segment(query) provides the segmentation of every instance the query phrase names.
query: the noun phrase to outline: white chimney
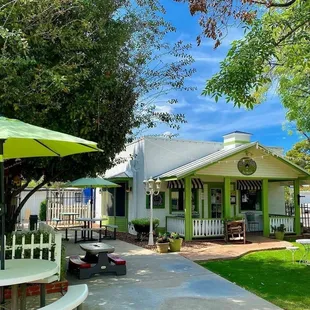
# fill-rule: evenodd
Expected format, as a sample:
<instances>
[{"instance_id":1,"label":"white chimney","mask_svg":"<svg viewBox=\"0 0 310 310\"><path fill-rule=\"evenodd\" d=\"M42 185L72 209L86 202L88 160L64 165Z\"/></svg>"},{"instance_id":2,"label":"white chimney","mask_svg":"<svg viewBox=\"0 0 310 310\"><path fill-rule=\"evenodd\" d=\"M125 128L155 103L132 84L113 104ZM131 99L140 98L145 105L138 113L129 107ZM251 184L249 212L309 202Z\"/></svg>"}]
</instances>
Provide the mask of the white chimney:
<instances>
[{"instance_id":1,"label":"white chimney","mask_svg":"<svg viewBox=\"0 0 310 310\"><path fill-rule=\"evenodd\" d=\"M238 146L245 144L250 143L250 138L252 134L244 132L239 131L235 131L235 132L230 133L223 136L224 140L224 149L232 149Z\"/></svg>"}]
</instances>

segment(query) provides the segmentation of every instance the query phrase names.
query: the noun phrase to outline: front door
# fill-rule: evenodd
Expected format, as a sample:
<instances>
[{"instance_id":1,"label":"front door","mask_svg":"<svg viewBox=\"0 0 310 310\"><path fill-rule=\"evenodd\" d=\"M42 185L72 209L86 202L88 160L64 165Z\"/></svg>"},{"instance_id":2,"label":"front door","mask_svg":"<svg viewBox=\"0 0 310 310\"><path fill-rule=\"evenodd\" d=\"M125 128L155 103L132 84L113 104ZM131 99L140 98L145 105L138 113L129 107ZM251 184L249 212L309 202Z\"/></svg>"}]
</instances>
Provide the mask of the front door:
<instances>
[{"instance_id":1,"label":"front door","mask_svg":"<svg viewBox=\"0 0 310 310\"><path fill-rule=\"evenodd\" d=\"M127 183L123 182L124 183L116 183L121 186L116 188L111 188L101 194L103 195L102 199L103 207L102 214L108 217L108 223L111 224L118 225L118 231L127 232L128 228L127 221L127 197L128 193L126 191Z\"/></svg>"},{"instance_id":2,"label":"front door","mask_svg":"<svg viewBox=\"0 0 310 310\"><path fill-rule=\"evenodd\" d=\"M223 202L223 188L219 187L210 187L210 191L209 195L210 199L210 205L209 203L210 208L210 212L209 213L211 218L222 218Z\"/></svg>"}]
</instances>

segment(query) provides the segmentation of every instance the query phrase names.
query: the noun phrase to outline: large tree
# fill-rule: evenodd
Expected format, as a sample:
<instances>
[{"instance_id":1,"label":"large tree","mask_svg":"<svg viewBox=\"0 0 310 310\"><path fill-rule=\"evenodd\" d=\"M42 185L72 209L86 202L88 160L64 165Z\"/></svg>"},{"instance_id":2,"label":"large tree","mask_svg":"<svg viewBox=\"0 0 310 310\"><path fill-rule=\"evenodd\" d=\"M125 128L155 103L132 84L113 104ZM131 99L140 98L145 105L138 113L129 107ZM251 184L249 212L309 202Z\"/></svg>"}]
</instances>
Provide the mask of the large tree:
<instances>
[{"instance_id":1,"label":"large tree","mask_svg":"<svg viewBox=\"0 0 310 310\"><path fill-rule=\"evenodd\" d=\"M292 161L296 164L310 172L310 141L306 139L306 140L301 141L296 143L292 148L292 149L287 152L286 155L287 158Z\"/></svg>"},{"instance_id":2,"label":"large tree","mask_svg":"<svg viewBox=\"0 0 310 310\"><path fill-rule=\"evenodd\" d=\"M175 30L165 23L160 15L163 9L151 0L138 1L106 0L0 0L0 98L1 102L0 113L8 117L18 118L33 124L79 136L90 140L97 141L103 150L103 154L84 154L66 158L9 160L5 162L6 195L5 199L8 211L6 227L7 231L12 230L23 205L36 190L51 181L63 181L102 172L111 166L116 153L120 152L128 138L133 135L133 130L142 126L153 127L160 121L172 126L178 126L178 122L184 122L183 116L157 112L151 99L161 94L166 94L172 89L181 89L185 87L183 80L193 72L187 68L193 60L185 54L187 47L179 43L173 46L163 41L166 33ZM32 180L39 181L37 185L18 206L14 206L14 199ZM159 57L164 54L179 56L173 61L164 63L158 68ZM17 177L22 177L23 181L21 185Z\"/></svg>"},{"instance_id":3,"label":"large tree","mask_svg":"<svg viewBox=\"0 0 310 310\"><path fill-rule=\"evenodd\" d=\"M272 85L277 91L282 103L287 110L287 119L296 123L297 129L306 135L310 130L310 69L309 65L310 53L310 1L302 0L254 0L236 1L228 0L222 1L188 0L192 14L201 14L200 22L203 28L203 35L216 41L214 46L219 46L223 37L228 34L230 25L238 26L236 22L241 22L247 32L243 39L234 42L225 59L220 65L220 71L208 80L203 94L214 96L216 101L223 95L228 102L233 102L234 105L250 108L266 99L265 95Z\"/></svg>"}]
</instances>

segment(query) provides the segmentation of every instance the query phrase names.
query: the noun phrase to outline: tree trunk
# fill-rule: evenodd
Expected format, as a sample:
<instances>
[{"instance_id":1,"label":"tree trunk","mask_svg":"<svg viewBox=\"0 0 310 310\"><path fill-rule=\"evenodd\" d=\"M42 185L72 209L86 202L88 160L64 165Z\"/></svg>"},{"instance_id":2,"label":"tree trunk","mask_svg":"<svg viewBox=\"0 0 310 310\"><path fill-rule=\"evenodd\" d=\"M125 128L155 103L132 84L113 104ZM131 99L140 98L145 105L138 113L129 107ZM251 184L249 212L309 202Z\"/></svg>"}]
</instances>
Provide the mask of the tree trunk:
<instances>
[{"instance_id":1,"label":"tree trunk","mask_svg":"<svg viewBox=\"0 0 310 310\"><path fill-rule=\"evenodd\" d=\"M12 197L11 195L7 195L6 198L6 204L7 208L5 226L6 224L5 229L6 233L10 233L14 231L15 229L15 224L17 223L17 219L22 209L25 204L34 193L50 181L48 179L44 179L44 180L30 191L20 203L17 207L17 203L16 202L16 206L12 204L12 198L13 198L17 196Z\"/></svg>"}]
</instances>

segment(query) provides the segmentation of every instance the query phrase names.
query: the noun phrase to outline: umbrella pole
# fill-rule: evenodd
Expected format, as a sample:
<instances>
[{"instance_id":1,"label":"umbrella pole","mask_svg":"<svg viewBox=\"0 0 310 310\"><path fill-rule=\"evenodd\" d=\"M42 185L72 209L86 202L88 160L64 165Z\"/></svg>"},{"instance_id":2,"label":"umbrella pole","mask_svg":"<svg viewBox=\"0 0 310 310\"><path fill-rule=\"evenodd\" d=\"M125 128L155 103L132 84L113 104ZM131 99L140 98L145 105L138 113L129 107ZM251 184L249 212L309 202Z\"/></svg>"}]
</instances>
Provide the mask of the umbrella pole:
<instances>
[{"instance_id":1,"label":"umbrella pole","mask_svg":"<svg viewBox=\"0 0 310 310\"><path fill-rule=\"evenodd\" d=\"M0 254L1 266L1 270L5 270L5 214L4 193L4 162L3 155L4 151L3 148L5 140L0 140L0 206L1 226L1 250ZM5 288L1 287L0 292L0 303L3 304L4 302L4 289Z\"/></svg>"},{"instance_id":2,"label":"umbrella pole","mask_svg":"<svg viewBox=\"0 0 310 310\"><path fill-rule=\"evenodd\" d=\"M5 214L4 193L4 169L3 148L5 140L0 140L0 199L1 219L1 259L0 257L1 263L1 270L5 269L5 218Z\"/></svg>"}]
</instances>

